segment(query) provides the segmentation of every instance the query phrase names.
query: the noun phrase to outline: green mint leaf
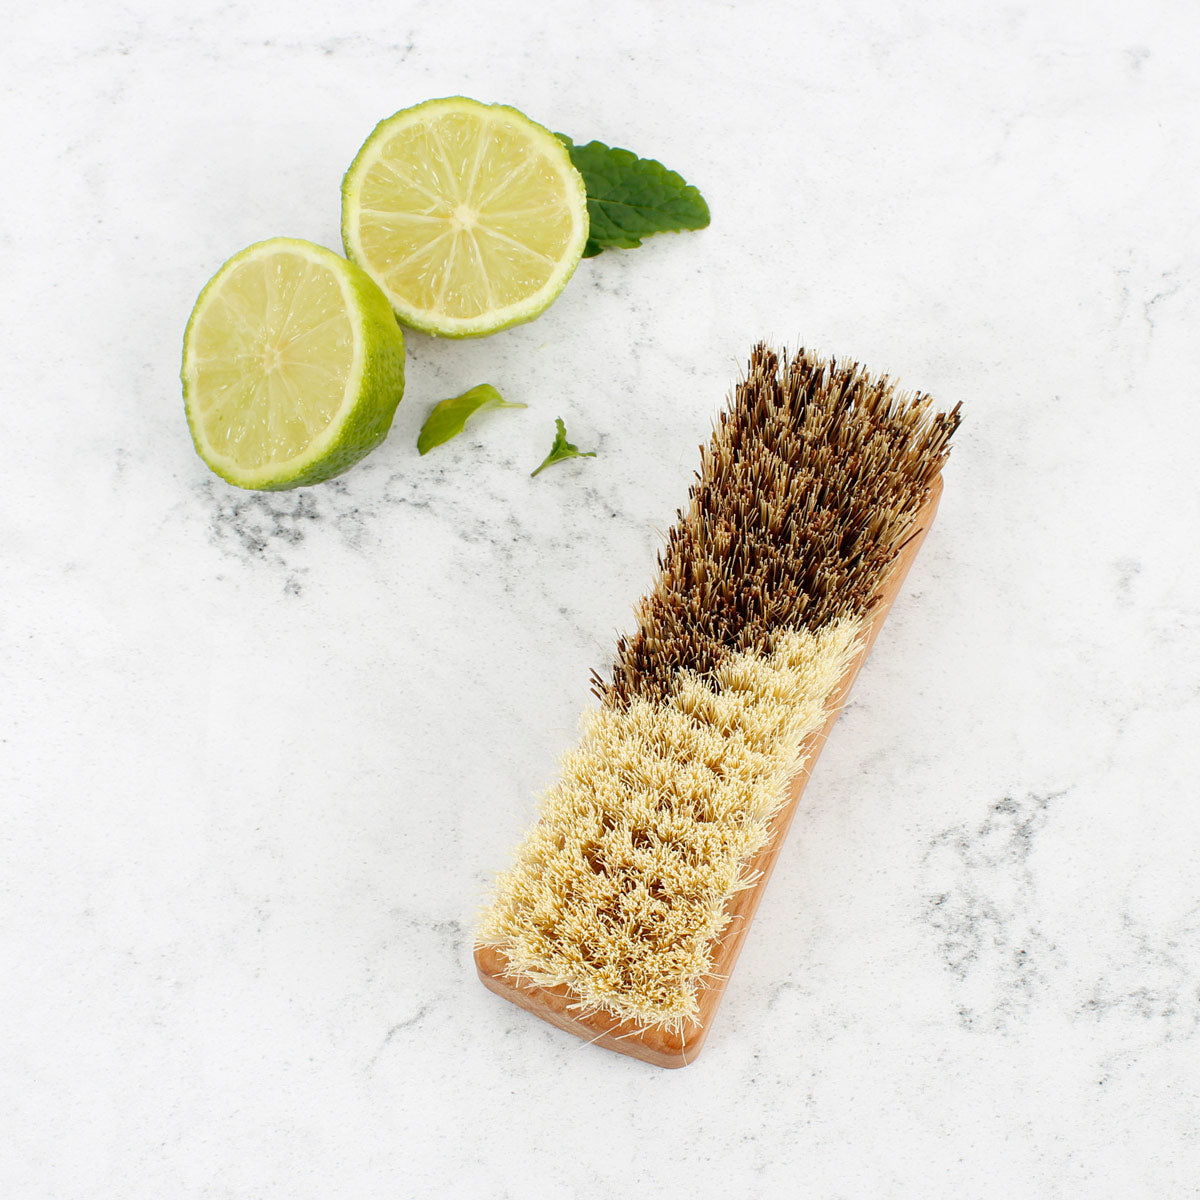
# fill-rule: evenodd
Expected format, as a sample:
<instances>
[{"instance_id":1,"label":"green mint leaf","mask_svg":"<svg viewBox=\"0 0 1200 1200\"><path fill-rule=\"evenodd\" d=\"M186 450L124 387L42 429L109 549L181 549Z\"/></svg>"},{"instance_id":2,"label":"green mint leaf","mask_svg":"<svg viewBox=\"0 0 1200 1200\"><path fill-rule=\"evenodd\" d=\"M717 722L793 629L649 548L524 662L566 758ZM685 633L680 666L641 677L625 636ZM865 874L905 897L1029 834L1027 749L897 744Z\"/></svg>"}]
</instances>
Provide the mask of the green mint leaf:
<instances>
[{"instance_id":1,"label":"green mint leaf","mask_svg":"<svg viewBox=\"0 0 1200 1200\"><path fill-rule=\"evenodd\" d=\"M477 412L503 408L526 408L526 404L506 402L494 386L481 383L461 395L440 401L430 412L421 429L417 444L418 452L423 456L431 449L448 441L463 431L466 421Z\"/></svg>"},{"instance_id":2,"label":"green mint leaf","mask_svg":"<svg viewBox=\"0 0 1200 1200\"><path fill-rule=\"evenodd\" d=\"M577 146L567 135L557 134L568 149L572 162L585 181L591 233L582 256L592 257L609 248L632 248L641 245L642 239L655 233L702 229L711 222L708 206L698 190L656 160L640 158L628 150L608 146L598 141Z\"/></svg>"},{"instance_id":3,"label":"green mint leaf","mask_svg":"<svg viewBox=\"0 0 1200 1200\"><path fill-rule=\"evenodd\" d=\"M578 457L596 457L596 452L583 452L567 440L566 435L565 424L561 418L556 418L557 433L551 451L543 462L531 473L531 477L535 476L547 467L555 463Z\"/></svg>"}]
</instances>

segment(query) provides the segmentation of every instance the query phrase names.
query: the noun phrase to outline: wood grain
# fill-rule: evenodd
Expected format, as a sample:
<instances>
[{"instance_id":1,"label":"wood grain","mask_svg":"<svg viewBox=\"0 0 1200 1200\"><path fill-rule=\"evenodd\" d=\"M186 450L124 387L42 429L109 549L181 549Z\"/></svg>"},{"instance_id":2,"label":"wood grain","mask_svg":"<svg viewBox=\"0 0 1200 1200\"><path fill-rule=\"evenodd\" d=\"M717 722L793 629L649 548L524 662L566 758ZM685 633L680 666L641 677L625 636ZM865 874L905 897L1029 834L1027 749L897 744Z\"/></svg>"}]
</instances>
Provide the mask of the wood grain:
<instances>
[{"instance_id":1,"label":"wood grain","mask_svg":"<svg viewBox=\"0 0 1200 1200\"><path fill-rule=\"evenodd\" d=\"M830 716L822 728L805 740L802 751L803 766L790 781L788 798L773 820L771 837L751 862L751 872L759 872L756 884L735 894L729 904L730 921L715 953L712 974L699 988L699 1018L685 1023L679 1033L622 1022L603 1012L580 1013L578 997L567 987L545 988L507 975L508 960L499 948L477 945L474 956L479 977L490 990L558 1027L596 1045L669 1069L692 1063L702 1047L811 773L933 520L942 491L940 476L915 520L913 530L894 563L869 622L863 649L849 666L832 699Z\"/></svg>"}]
</instances>

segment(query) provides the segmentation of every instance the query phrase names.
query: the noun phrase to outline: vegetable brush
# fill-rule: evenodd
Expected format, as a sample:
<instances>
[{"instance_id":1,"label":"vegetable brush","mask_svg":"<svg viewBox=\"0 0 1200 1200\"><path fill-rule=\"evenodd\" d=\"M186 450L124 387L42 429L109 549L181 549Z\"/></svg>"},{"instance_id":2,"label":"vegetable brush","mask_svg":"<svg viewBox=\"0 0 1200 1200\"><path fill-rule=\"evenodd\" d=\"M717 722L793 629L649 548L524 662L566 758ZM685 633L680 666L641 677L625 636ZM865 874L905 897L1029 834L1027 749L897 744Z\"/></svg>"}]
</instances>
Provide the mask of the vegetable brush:
<instances>
[{"instance_id":1,"label":"vegetable brush","mask_svg":"<svg viewBox=\"0 0 1200 1200\"><path fill-rule=\"evenodd\" d=\"M759 344L701 456L701 470L659 556L658 577L637 610L636 629L618 640L612 669L591 681L599 703L584 715L578 744L569 753L510 869L500 875L478 932L474 959L488 988L554 1024L599 1045L665 1067L692 1062L702 1045L809 775L935 513L950 439L959 423L959 409L940 413L926 394L900 395L886 376L802 350L790 355Z\"/></svg>"}]
</instances>

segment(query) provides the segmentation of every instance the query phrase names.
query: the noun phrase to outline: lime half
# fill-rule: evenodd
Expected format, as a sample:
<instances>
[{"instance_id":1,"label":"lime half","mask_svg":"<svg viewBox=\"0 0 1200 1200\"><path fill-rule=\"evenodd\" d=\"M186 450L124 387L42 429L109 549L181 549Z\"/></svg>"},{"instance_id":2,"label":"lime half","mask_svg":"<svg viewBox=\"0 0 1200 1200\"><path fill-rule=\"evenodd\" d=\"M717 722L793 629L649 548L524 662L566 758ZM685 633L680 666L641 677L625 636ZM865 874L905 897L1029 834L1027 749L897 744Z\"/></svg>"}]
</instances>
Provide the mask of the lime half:
<instances>
[{"instance_id":1,"label":"lime half","mask_svg":"<svg viewBox=\"0 0 1200 1200\"><path fill-rule=\"evenodd\" d=\"M589 232L585 184L564 146L552 133L513 108L454 97L425 102L380 121L351 164L343 183L343 238L347 254L377 281L403 323L426 333L452 337L482 336L536 317L558 296L578 264Z\"/></svg>"},{"instance_id":2,"label":"lime half","mask_svg":"<svg viewBox=\"0 0 1200 1200\"><path fill-rule=\"evenodd\" d=\"M181 374L187 415L197 453L214 472L237 487L276 490L317 483L341 473L384 440L404 388L404 338L385 297L363 271L327 249L302 240L278 238L254 244L226 262L200 293L186 330Z\"/></svg>"}]
</instances>

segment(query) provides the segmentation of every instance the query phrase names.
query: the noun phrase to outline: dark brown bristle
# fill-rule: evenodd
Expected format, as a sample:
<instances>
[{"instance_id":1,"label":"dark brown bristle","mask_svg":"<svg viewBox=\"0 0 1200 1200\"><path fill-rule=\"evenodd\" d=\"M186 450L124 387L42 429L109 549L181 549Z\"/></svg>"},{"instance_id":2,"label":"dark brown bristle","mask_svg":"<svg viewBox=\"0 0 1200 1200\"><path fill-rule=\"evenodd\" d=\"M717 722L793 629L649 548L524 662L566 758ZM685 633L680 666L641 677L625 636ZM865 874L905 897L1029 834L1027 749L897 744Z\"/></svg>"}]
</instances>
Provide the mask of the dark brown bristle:
<instances>
[{"instance_id":1,"label":"dark brown bristle","mask_svg":"<svg viewBox=\"0 0 1200 1200\"><path fill-rule=\"evenodd\" d=\"M873 377L859 365L821 359L802 349L790 358L759 343L752 352L745 381L737 386L730 410L721 413L711 442L701 450L701 469L659 559L659 579L639 607L637 631L619 639L611 682L593 674L593 689L603 702L625 708L635 696L661 702L681 669L710 675L729 653L765 649L773 632L785 628L816 630L839 617L864 615L877 598L886 574L947 456L949 440L960 422L959 409L939 414L927 395L899 396L886 376Z\"/></svg>"}]
</instances>

